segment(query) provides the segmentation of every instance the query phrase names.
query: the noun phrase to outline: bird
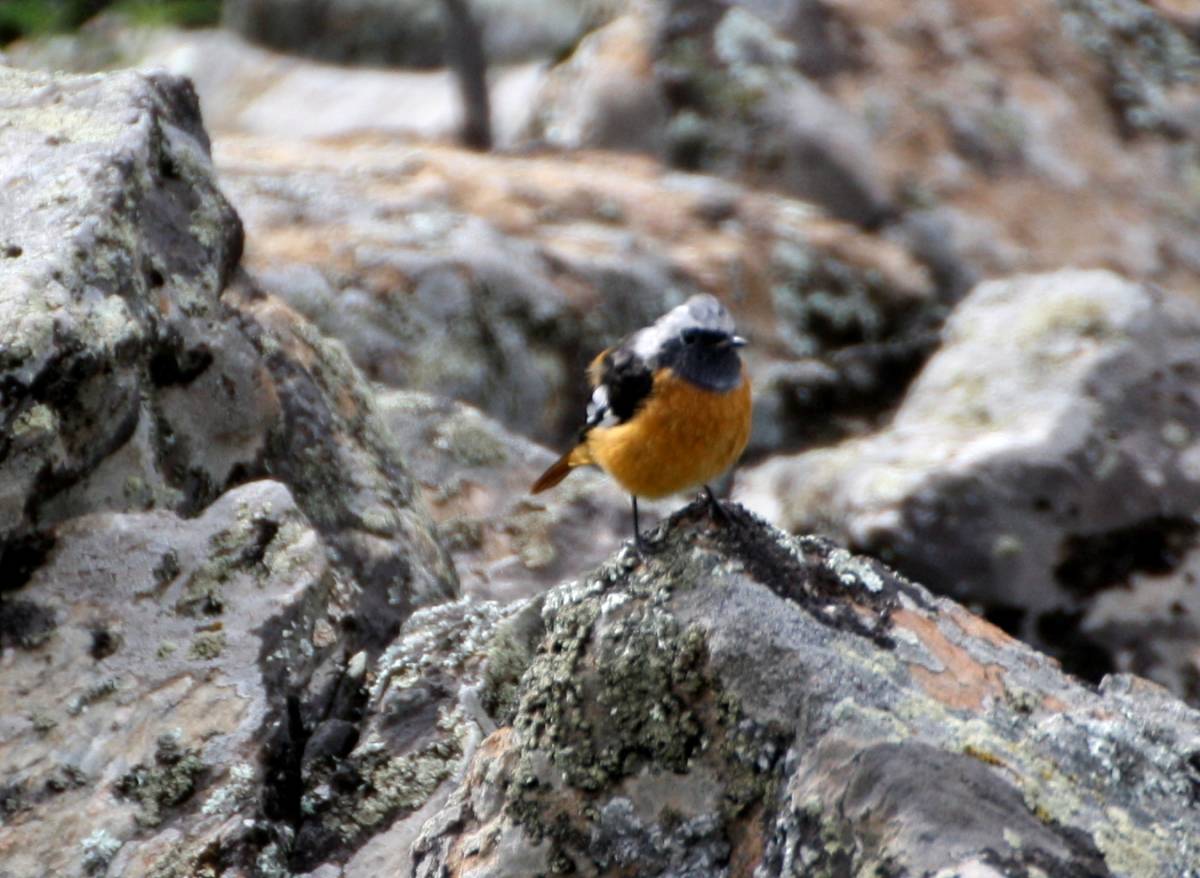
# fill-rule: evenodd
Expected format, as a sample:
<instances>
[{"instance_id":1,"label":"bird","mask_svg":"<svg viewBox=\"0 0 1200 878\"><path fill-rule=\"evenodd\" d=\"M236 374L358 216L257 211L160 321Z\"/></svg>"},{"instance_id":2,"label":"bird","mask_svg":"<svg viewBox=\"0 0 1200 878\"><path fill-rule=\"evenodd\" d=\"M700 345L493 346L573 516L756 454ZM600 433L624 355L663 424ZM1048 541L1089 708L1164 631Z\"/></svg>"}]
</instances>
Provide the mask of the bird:
<instances>
[{"instance_id":1,"label":"bird","mask_svg":"<svg viewBox=\"0 0 1200 878\"><path fill-rule=\"evenodd\" d=\"M714 517L728 518L708 483L734 466L750 437L752 404L750 383L738 352L747 341L736 333L732 316L714 295L698 294L597 355L586 370L592 391L576 444L548 467L529 489L535 495L558 484L576 467L596 464L631 495L635 546L640 554L646 551L638 523L638 498L657 499L703 486Z\"/></svg>"}]
</instances>

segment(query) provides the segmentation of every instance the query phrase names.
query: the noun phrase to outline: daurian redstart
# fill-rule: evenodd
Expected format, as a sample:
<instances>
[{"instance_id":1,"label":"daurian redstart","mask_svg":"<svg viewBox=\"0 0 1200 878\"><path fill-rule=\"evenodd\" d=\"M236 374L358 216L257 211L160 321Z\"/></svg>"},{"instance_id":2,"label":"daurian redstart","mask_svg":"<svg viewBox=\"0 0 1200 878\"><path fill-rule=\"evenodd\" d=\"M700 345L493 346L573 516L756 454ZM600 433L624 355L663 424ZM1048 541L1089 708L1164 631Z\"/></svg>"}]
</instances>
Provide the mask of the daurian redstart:
<instances>
[{"instance_id":1,"label":"daurian redstart","mask_svg":"<svg viewBox=\"0 0 1200 878\"><path fill-rule=\"evenodd\" d=\"M730 468L741 454L749 438L751 421L751 391L737 349L746 343L736 333L731 315L715 297L705 294L694 297L595 357L587 372L594 389L577 445L552 464L530 488L536 494L557 484L576 467L595 463L632 495L635 542L641 550L637 498L655 499L703 485L715 514L724 514L707 484Z\"/></svg>"}]
</instances>

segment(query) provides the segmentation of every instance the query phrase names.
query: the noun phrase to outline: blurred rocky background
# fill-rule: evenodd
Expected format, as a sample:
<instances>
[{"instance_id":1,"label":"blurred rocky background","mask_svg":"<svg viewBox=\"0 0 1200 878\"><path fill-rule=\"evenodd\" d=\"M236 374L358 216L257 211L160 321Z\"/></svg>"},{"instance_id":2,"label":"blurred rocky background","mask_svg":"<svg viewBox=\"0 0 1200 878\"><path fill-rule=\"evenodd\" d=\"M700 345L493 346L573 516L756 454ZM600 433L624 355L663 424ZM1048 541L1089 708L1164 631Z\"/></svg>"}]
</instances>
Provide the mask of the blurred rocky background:
<instances>
[{"instance_id":1,"label":"blurred rocky background","mask_svg":"<svg viewBox=\"0 0 1200 878\"><path fill-rule=\"evenodd\" d=\"M48 875L876 875L1200 876L1200 695L1200 5L1186 0L924 0L901 4L864 0L13 0L0 4L0 718L0 878ZM719 295L737 315L757 396L752 444L727 490L748 509L723 533L692 508L658 531L656 557L630 555L627 498L597 474L577 474L549 495L527 496L527 485L575 433L586 397L581 371L598 350L700 290Z\"/></svg>"}]
</instances>

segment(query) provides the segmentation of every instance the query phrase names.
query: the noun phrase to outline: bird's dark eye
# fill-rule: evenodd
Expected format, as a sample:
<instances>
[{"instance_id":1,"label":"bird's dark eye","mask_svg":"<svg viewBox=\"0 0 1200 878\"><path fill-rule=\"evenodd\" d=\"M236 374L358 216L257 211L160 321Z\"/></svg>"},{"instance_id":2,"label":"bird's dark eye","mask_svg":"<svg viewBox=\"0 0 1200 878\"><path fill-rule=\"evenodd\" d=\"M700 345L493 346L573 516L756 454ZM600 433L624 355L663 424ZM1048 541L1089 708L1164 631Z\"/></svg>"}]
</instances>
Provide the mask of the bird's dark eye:
<instances>
[{"instance_id":1,"label":"bird's dark eye","mask_svg":"<svg viewBox=\"0 0 1200 878\"><path fill-rule=\"evenodd\" d=\"M700 334L698 330L693 328L683 330L680 334L680 337L683 343L689 345L694 343L699 340Z\"/></svg>"}]
</instances>

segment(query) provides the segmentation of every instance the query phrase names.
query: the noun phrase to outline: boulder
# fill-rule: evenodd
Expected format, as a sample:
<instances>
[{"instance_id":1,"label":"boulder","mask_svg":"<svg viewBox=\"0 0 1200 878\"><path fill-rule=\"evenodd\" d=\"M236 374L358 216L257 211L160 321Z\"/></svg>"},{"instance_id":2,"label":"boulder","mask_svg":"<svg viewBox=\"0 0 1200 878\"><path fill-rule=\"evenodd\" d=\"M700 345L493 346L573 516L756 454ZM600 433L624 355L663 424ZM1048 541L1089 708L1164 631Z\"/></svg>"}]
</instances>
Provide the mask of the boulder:
<instances>
[{"instance_id":1,"label":"boulder","mask_svg":"<svg viewBox=\"0 0 1200 878\"><path fill-rule=\"evenodd\" d=\"M982 607L1020 635L1060 653L1071 668L1095 680L1110 669L1123 637L1096 620L1087 625L1094 642L1079 638L1078 623L1089 604L1128 586L1136 573L1162 575L1177 569L1196 535L1193 513L1200 498L1200 381L1200 310L1190 301L1102 272L1067 271L981 283L947 320L942 347L918 375L889 426L874 434L796 456L775 458L740 479L737 496L792 531L820 530L888 561L939 591ZM1164 682L1196 670L1191 650L1161 657ZM1141 663L1137 669L1157 677L1159 671ZM1186 617L1189 600L1177 612Z\"/></svg>"},{"instance_id":2,"label":"boulder","mask_svg":"<svg viewBox=\"0 0 1200 878\"><path fill-rule=\"evenodd\" d=\"M708 2L697 4L632 4L630 11L584 38L573 55L552 71L541 92L528 136L565 148L608 148L652 151L679 166L751 180L818 203L836 217L867 226L877 224L889 210L888 197L875 170L868 132L863 123L796 69L796 46L747 9Z\"/></svg>"},{"instance_id":3,"label":"boulder","mask_svg":"<svg viewBox=\"0 0 1200 878\"><path fill-rule=\"evenodd\" d=\"M0 783L6 810L0 845L15 874L186 874L213 856L269 869L287 859L300 806L297 768L309 746L322 753L358 708L341 681L362 678L368 658L389 644L413 608L456 595L455 573L365 380L343 352L287 307L257 290L238 268L242 226L216 186L195 95L187 82L162 74L56 77L0 69L0 180L8 196L0 216L0 638L12 711L0 727Z\"/></svg>"}]
</instances>

